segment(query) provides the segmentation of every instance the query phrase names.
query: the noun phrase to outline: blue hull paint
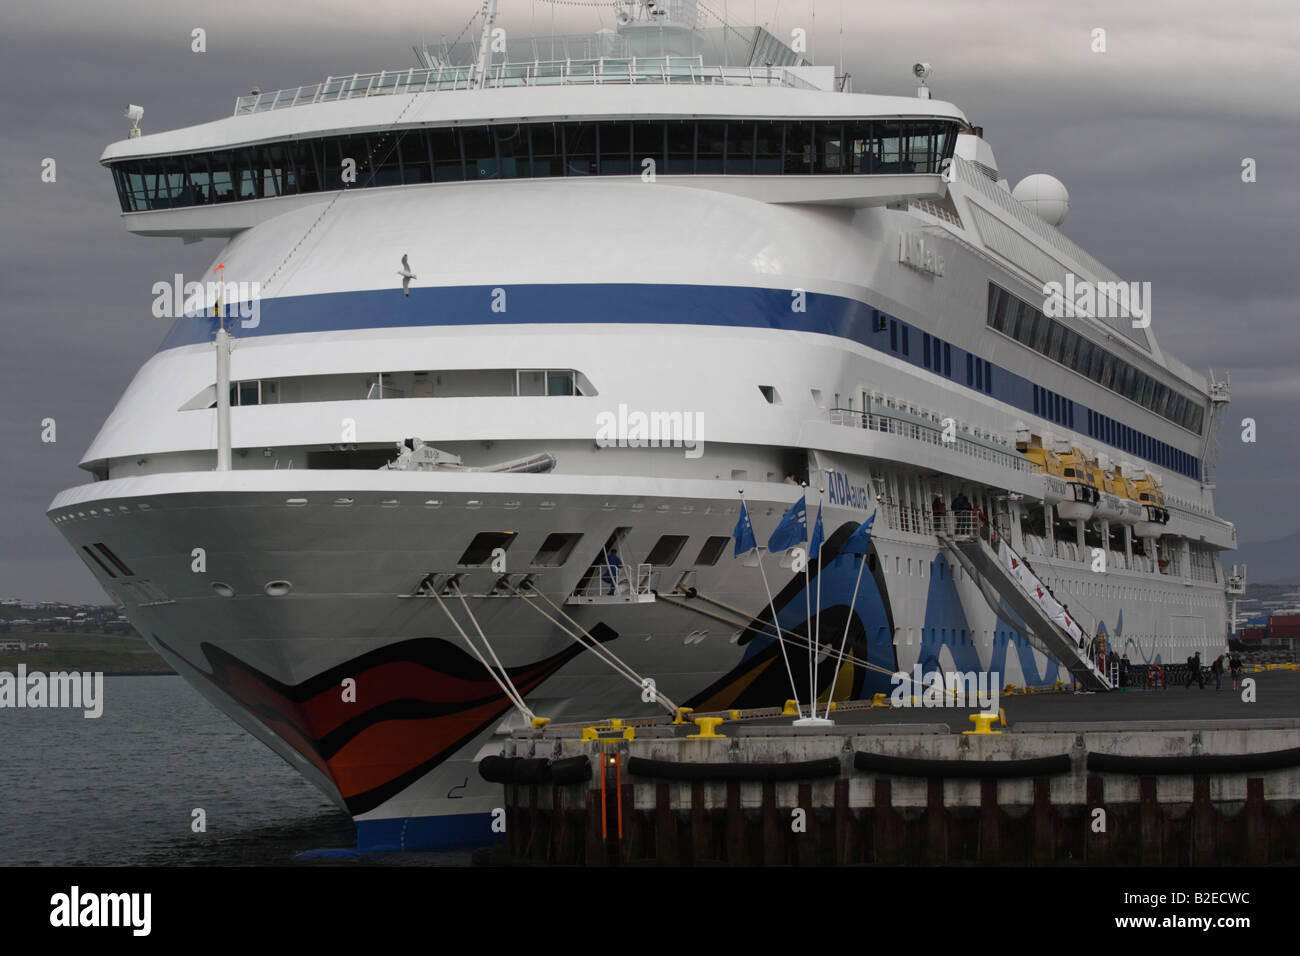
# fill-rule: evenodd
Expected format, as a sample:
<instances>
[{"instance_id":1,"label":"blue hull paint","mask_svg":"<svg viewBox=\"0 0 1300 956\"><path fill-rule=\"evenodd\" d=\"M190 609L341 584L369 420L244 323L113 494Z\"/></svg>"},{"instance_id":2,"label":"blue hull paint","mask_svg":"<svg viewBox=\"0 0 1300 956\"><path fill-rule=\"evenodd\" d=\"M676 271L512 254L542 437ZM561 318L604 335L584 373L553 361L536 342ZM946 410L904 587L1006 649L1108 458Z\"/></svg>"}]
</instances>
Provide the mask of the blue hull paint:
<instances>
[{"instance_id":1,"label":"blue hull paint","mask_svg":"<svg viewBox=\"0 0 1300 956\"><path fill-rule=\"evenodd\" d=\"M486 847L503 841L504 836L491 830L492 815L488 813L460 814L356 821L357 849L364 852L381 851L467 849Z\"/></svg>"}]
</instances>

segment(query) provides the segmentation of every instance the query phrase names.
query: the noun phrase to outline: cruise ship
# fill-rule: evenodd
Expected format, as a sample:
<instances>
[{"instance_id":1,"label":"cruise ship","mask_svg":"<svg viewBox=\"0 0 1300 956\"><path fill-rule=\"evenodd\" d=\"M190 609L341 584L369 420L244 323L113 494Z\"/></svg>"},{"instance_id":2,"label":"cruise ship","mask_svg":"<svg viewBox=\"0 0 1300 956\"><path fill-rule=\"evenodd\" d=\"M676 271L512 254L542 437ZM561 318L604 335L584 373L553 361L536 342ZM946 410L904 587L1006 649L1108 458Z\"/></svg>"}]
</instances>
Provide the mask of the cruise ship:
<instances>
[{"instance_id":1,"label":"cruise ship","mask_svg":"<svg viewBox=\"0 0 1300 956\"><path fill-rule=\"evenodd\" d=\"M583 36L519 37L488 0L457 42L417 47L419 66L240 96L231 116L174 131L140 134L141 108L128 137L105 150L128 232L221 244L206 276L160 274L153 311L175 319L80 461L89 480L56 496L47 514L149 643L207 698L350 813L363 849L488 844L499 788L480 779L475 763L530 721L563 723L800 702L803 710L890 692L915 669L987 674L1000 685L1111 690L1115 655L1144 666L1216 654L1226 641L1226 594L1241 586L1220 565L1236 530L1214 512L1214 461L1229 385L1194 371L1160 349L1154 332L1175 319L1060 232L1069 193L1045 173L1009 185L981 128L931 92L923 62L900 96L853 92L851 80L763 28L720 21L707 2L624 3L616 27ZM804 501L802 532L822 541L769 550L770 535Z\"/></svg>"}]
</instances>

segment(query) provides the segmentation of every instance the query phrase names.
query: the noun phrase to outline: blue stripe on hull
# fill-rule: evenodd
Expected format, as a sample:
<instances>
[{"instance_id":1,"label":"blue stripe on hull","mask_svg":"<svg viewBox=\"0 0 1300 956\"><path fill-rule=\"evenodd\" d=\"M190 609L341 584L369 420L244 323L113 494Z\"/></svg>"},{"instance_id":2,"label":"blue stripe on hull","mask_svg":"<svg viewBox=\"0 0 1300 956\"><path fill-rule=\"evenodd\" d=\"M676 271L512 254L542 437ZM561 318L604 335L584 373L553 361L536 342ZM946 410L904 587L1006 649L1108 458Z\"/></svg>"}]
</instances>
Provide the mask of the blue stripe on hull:
<instances>
[{"instance_id":1,"label":"blue stripe on hull","mask_svg":"<svg viewBox=\"0 0 1300 956\"><path fill-rule=\"evenodd\" d=\"M493 832L491 827L492 817L490 813L470 813L355 821L358 851L383 851L461 849L472 849L490 846L503 840L503 835Z\"/></svg>"},{"instance_id":2,"label":"blue stripe on hull","mask_svg":"<svg viewBox=\"0 0 1300 956\"><path fill-rule=\"evenodd\" d=\"M795 300L790 291L740 287L652 284L555 284L503 286L505 311L494 311L494 286L412 289L409 298L396 290L368 290L261 299L255 327L244 326L254 319L231 316L227 328L236 338L311 332L413 327L580 323L625 324L653 323L794 330L830 334L870 345L877 311L861 302L833 295L806 293L806 311L794 312ZM178 318L159 350L212 341L218 321L211 315Z\"/></svg>"}]
</instances>

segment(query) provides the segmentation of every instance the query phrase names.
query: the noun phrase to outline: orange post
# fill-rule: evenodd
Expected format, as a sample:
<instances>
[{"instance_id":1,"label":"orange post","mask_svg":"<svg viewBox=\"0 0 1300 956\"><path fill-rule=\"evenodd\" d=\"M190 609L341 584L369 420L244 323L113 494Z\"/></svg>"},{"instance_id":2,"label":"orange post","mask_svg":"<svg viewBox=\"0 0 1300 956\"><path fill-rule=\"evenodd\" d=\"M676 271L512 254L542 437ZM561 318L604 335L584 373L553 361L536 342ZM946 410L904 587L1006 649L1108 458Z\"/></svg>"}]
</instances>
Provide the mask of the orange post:
<instances>
[{"instance_id":1,"label":"orange post","mask_svg":"<svg viewBox=\"0 0 1300 956\"><path fill-rule=\"evenodd\" d=\"M600 753L601 775L600 773L601 795L601 825L602 839L607 839L607 815L606 802L607 801L605 755L603 749Z\"/></svg>"}]
</instances>

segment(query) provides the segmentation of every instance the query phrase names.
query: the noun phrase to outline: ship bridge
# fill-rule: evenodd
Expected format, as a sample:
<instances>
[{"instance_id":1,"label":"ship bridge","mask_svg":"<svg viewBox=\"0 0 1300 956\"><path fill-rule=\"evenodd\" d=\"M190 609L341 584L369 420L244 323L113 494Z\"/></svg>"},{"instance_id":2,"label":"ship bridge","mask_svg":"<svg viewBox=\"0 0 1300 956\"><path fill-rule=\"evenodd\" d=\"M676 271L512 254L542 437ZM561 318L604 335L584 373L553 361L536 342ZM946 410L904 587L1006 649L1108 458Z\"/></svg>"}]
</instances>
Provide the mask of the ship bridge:
<instances>
[{"instance_id":1,"label":"ship bridge","mask_svg":"<svg viewBox=\"0 0 1300 956\"><path fill-rule=\"evenodd\" d=\"M330 77L315 84L240 96L228 118L154 135L136 135L108 147L100 160L113 174L127 229L140 235L227 238L296 207L323 203L344 192L517 179L625 177L729 193L768 203L869 207L943 198L947 190L941 175L968 123L956 106L938 100L848 93L831 66L815 66L761 27L689 28L689 3L671 19L628 18L618 29L589 35L510 39L504 52L473 60L473 44L417 48L418 68Z\"/></svg>"}]
</instances>

